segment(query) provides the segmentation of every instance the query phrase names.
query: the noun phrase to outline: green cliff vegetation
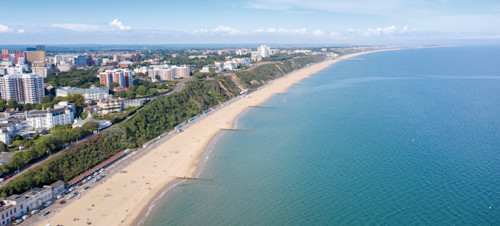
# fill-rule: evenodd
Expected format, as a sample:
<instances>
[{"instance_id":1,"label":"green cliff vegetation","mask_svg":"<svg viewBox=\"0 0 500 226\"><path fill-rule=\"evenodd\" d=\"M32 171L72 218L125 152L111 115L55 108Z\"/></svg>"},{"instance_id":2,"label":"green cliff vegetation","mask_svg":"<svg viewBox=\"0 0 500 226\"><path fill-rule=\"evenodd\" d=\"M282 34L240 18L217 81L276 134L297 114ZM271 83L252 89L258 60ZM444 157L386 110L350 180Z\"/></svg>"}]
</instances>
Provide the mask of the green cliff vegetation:
<instances>
[{"instance_id":1,"label":"green cliff vegetation","mask_svg":"<svg viewBox=\"0 0 500 226\"><path fill-rule=\"evenodd\" d=\"M316 63L321 61L325 59L325 57L316 55L314 56L308 56L298 57L282 61L265 64L261 65L249 70L235 73L239 80L248 88L252 89L261 86L271 80L289 73L295 70L303 67L311 63Z\"/></svg>"},{"instance_id":2,"label":"green cliff vegetation","mask_svg":"<svg viewBox=\"0 0 500 226\"><path fill-rule=\"evenodd\" d=\"M65 152L48 160L40 165L24 173L17 178L0 189L0 196L5 197L12 194L19 194L31 188L50 184L58 180L68 181L78 175L88 170L126 148L134 148L140 146L149 140L167 131L172 130L175 126L204 111L237 95L239 90L229 77L220 76L209 80L195 80L187 83L183 90L177 93L156 99L140 110L133 117L114 128L94 136L71 148ZM63 144L62 140L52 140L46 144L59 147ZM41 147L42 151L47 147Z\"/></svg>"}]
</instances>

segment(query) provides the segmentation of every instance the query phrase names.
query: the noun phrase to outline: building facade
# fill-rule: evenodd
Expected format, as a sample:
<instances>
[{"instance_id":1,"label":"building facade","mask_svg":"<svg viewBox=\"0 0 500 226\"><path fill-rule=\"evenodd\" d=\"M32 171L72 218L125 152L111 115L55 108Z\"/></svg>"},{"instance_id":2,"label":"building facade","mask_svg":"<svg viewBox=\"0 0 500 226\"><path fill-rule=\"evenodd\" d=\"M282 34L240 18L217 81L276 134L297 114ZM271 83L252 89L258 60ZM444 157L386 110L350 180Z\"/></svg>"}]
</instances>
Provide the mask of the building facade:
<instances>
[{"instance_id":1,"label":"building facade","mask_svg":"<svg viewBox=\"0 0 500 226\"><path fill-rule=\"evenodd\" d=\"M35 129L49 129L57 125L61 125L72 124L74 120L76 108L74 104L70 104L70 103L66 101L62 101L55 105L53 109L27 111L27 121L29 125Z\"/></svg>"},{"instance_id":2,"label":"building facade","mask_svg":"<svg viewBox=\"0 0 500 226\"><path fill-rule=\"evenodd\" d=\"M84 97L86 101L101 100L110 98L109 89L108 87L103 87L105 86L98 87L93 85L89 88L85 89L84 88L66 87L57 88L56 91L56 96L59 97L67 97L67 96L76 94L80 94Z\"/></svg>"},{"instance_id":3,"label":"building facade","mask_svg":"<svg viewBox=\"0 0 500 226\"><path fill-rule=\"evenodd\" d=\"M160 80L164 80L166 81L175 79L188 77L191 76L190 69L190 67L186 65L178 66L165 65L161 65L157 66L156 65L149 69L148 70L148 75L152 82L157 82L158 80L157 76L159 76Z\"/></svg>"},{"instance_id":4,"label":"building facade","mask_svg":"<svg viewBox=\"0 0 500 226\"><path fill-rule=\"evenodd\" d=\"M44 85L44 78L36 74L32 73L30 74L11 74L1 77L0 78L0 92L1 98L7 100L11 99L15 99L19 104L32 103L40 103L42 98L45 94Z\"/></svg>"},{"instance_id":5,"label":"building facade","mask_svg":"<svg viewBox=\"0 0 500 226\"><path fill-rule=\"evenodd\" d=\"M133 84L133 73L131 70L127 69L115 69L113 70L107 70L103 72L99 73L100 83L104 85L109 88L111 83L115 82L119 84L119 88L123 88L128 87Z\"/></svg>"},{"instance_id":6,"label":"building facade","mask_svg":"<svg viewBox=\"0 0 500 226\"><path fill-rule=\"evenodd\" d=\"M55 197L60 194L65 190L64 186L64 182L58 181L53 184L49 186L46 185L41 188L36 187L19 195L12 195L6 198L1 201L0 212L0 225L3 226L13 222L17 218L30 213L30 211L37 209L45 203L51 200Z\"/></svg>"}]
</instances>

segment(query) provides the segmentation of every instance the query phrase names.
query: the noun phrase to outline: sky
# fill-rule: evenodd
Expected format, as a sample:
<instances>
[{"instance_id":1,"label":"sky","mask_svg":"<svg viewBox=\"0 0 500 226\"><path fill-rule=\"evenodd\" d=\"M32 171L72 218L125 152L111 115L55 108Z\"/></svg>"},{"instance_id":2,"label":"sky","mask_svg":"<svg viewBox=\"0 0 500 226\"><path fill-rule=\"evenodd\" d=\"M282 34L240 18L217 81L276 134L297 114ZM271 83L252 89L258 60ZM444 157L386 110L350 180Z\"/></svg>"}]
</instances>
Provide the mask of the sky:
<instances>
[{"instance_id":1,"label":"sky","mask_svg":"<svg viewBox=\"0 0 500 226\"><path fill-rule=\"evenodd\" d=\"M156 0L106 0L62 1L50 0L2 1L2 15L0 19L0 45L23 44L198 44L250 43L319 44L390 45L477 44L500 44L500 0L296 0L186 0L182 1Z\"/></svg>"}]
</instances>

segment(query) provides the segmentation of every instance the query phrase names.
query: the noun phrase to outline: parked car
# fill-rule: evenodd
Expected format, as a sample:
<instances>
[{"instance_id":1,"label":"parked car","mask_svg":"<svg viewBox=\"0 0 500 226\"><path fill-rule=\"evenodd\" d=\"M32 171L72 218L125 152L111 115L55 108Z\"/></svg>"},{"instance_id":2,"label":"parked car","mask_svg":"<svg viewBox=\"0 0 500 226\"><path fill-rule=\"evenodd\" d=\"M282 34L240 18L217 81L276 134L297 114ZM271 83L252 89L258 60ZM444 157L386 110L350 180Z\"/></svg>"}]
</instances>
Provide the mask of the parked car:
<instances>
[{"instance_id":1,"label":"parked car","mask_svg":"<svg viewBox=\"0 0 500 226\"><path fill-rule=\"evenodd\" d=\"M21 218L24 220L28 219L29 217L30 219L30 215L25 215Z\"/></svg>"},{"instance_id":2,"label":"parked car","mask_svg":"<svg viewBox=\"0 0 500 226\"><path fill-rule=\"evenodd\" d=\"M76 189L75 188L75 187L71 187L67 190L70 192L71 192Z\"/></svg>"},{"instance_id":3,"label":"parked car","mask_svg":"<svg viewBox=\"0 0 500 226\"><path fill-rule=\"evenodd\" d=\"M51 212L49 211L46 212L41 215L44 216L45 216L49 214Z\"/></svg>"},{"instance_id":4,"label":"parked car","mask_svg":"<svg viewBox=\"0 0 500 226\"><path fill-rule=\"evenodd\" d=\"M21 223L24 221L21 219L17 219L14 223L14 225L16 225Z\"/></svg>"},{"instance_id":5,"label":"parked car","mask_svg":"<svg viewBox=\"0 0 500 226\"><path fill-rule=\"evenodd\" d=\"M34 209L36 210L32 210L31 213L30 211L31 215L37 214L39 211L38 209Z\"/></svg>"},{"instance_id":6,"label":"parked car","mask_svg":"<svg viewBox=\"0 0 500 226\"><path fill-rule=\"evenodd\" d=\"M40 211L46 208L45 204L44 206L43 204L38 210Z\"/></svg>"},{"instance_id":7,"label":"parked car","mask_svg":"<svg viewBox=\"0 0 500 226\"><path fill-rule=\"evenodd\" d=\"M90 188L90 186L87 186L83 189L86 190Z\"/></svg>"},{"instance_id":8,"label":"parked car","mask_svg":"<svg viewBox=\"0 0 500 226\"><path fill-rule=\"evenodd\" d=\"M73 198L75 195L73 194L69 195L67 198L68 200Z\"/></svg>"},{"instance_id":9,"label":"parked car","mask_svg":"<svg viewBox=\"0 0 500 226\"><path fill-rule=\"evenodd\" d=\"M6 181L5 180L5 178L0 178L0 182Z\"/></svg>"},{"instance_id":10,"label":"parked car","mask_svg":"<svg viewBox=\"0 0 500 226\"><path fill-rule=\"evenodd\" d=\"M52 205L52 201L47 201L44 205L47 207L51 205Z\"/></svg>"},{"instance_id":11,"label":"parked car","mask_svg":"<svg viewBox=\"0 0 500 226\"><path fill-rule=\"evenodd\" d=\"M65 200L61 200L59 203L59 204L63 204L67 202Z\"/></svg>"}]
</instances>

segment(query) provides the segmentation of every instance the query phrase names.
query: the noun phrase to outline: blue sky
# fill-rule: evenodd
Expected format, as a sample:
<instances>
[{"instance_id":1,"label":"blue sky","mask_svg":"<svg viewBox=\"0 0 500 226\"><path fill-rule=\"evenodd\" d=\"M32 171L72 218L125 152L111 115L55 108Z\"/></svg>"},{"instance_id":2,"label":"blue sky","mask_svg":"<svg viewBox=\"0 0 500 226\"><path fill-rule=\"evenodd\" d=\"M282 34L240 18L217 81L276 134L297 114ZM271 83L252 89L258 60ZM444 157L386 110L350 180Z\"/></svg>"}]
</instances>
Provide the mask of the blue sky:
<instances>
[{"instance_id":1,"label":"blue sky","mask_svg":"<svg viewBox=\"0 0 500 226\"><path fill-rule=\"evenodd\" d=\"M457 0L286 0L207 0L203 1L193 0L180 1L136 0L107 1L99 0L66 1L46 0L42 1L24 0L22 4L17 1L2 2L2 16L0 20L0 44L178 44L201 43L313 43L336 44L451 44L464 43L479 44L500 43L500 0L479 0L475 1Z\"/></svg>"}]
</instances>

